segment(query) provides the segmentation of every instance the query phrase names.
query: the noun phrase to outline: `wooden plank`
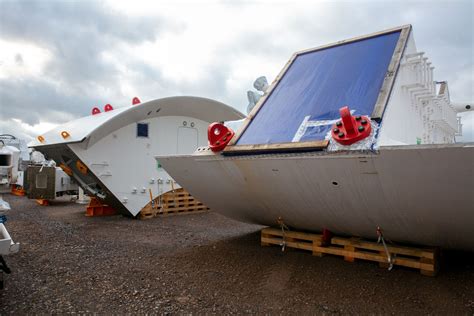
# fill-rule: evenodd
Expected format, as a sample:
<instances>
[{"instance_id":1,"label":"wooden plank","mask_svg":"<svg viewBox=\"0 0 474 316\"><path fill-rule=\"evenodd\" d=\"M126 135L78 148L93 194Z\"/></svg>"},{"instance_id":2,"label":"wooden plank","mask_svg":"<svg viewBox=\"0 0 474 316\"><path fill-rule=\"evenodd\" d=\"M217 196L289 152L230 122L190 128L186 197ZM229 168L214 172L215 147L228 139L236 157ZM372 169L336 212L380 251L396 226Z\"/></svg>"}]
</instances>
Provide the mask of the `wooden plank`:
<instances>
[{"instance_id":1,"label":"wooden plank","mask_svg":"<svg viewBox=\"0 0 474 316\"><path fill-rule=\"evenodd\" d=\"M349 238L334 237L331 242L332 244L344 246L347 245L351 245L355 247L359 247L376 251L385 251L383 245L373 242L361 241L363 240L356 241L348 239ZM399 246L395 246L387 245L387 249L388 249L390 253L395 253L409 256L429 258L433 259L434 255L433 251L416 248L412 248Z\"/></svg>"},{"instance_id":2,"label":"wooden plank","mask_svg":"<svg viewBox=\"0 0 474 316\"><path fill-rule=\"evenodd\" d=\"M287 247L289 247L304 250L313 251L313 247L312 243L308 242L289 241L285 241L286 248ZM260 241L267 244L271 244L280 246L283 241L281 238L276 238L262 237Z\"/></svg>"},{"instance_id":3,"label":"wooden plank","mask_svg":"<svg viewBox=\"0 0 474 316\"><path fill-rule=\"evenodd\" d=\"M202 205L202 203L193 199L194 200L186 200L176 201L172 201L166 204L171 205L184 205L188 204L197 205Z\"/></svg>"},{"instance_id":4,"label":"wooden plank","mask_svg":"<svg viewBox=\"0 0 474 316\"><path fill-rule=\"evenodd\" d=\"M351 253L354 253L356 251L355 247L354 247L350 245L346 245L345 244L344 249ZM353 262L355 261L355 257L353 255L349 256L345 255L347 256L344 256L344 260L349 262Z\"/></svg>"},{"instance_id":5,"label":"wooden plank","mask_svg":"<svg viewBox=\"0 0 474 316\"><path fill-rule=\"evenodd\" d=\"M357 259L367 260L371 261L382 262L387 262L386 256L381 255L378 253L374 253L361 251L355 252L345 250L341 248L331 247L316 247L316 250L325 253L341 256L351 256ZM396 258L393 264L417 269L421 269L429 271L434 271L434 268L432 264L423 263L416 259L396 257Z\"/></svg>"},{"instance_id":6,"label":"wooden plank","mask_svg":"<svg viewBox=\"0 0 474 316\"><path fill-rule=\"evenodd\" d=\"M286 230L285 235L286 236L299 239L304 239L310 241L321 241L322 235L318 234L309 233L292 231L287 231ZM262 228L262 233L268 235L273 235L282 237L283 235L282 231L281 229L273 228L264 228L263 230Z\"/></svg>"},{"instance_id":7,"label":"wooden plank","mask_svg":"<svg viewBox=\"0 0 474 316\"><path fill-rule=\"evenodd\" d=\"M163 212L169 213L170 212L188 211L191 212L195 210L202 210L209 209L205 206L200 206L198 207L183 207L167 208L163 208Z\"/></svg>"},{"instance_id":8,"label":"wooden plank","mask_svg":"<svg viewBox=\"0 0 474 316\"><path fill-rule=\"evenodd\" d=\"M379 267L386 269L388 269L390 266L389 262L388 264L388 259L386 255L385 251L379 251L379 253L381 256L385 258L385 262L379 262Z\"/></svg>"},{"instance_id":9,"label":"wooden plank","mask_svg":"<svg viewBox=\"0 0 474 316\"><path fill-rule=\"evenodd\" d=\"M184 215L197 214L204 213L210 211L207 209L205 210L194 210L190 212L178 212L160 213L155 216L156 217L160 217L177 216Z\"/></svg>"},{"instance_id":10,"label":"wooden plank","mask_svg":"<svg viewBox=\"0 0 474 316\"><path fill-rule=\"evenodd\" d=\"M398 31L402 31L404 29L411 28L411 24L404 25L388 29L371 33L366 35L358 36L348 39L342 40L327 44L303 50L297 52L296 55L300 55L325 49L339 46L353 42L359 41L387 34L393 33Z\"/></svg>"},{"instance_id":11,"label":"wooden plank","mask_svg":"<svg viewBox=\"0 0 474 316\"><path fill-rule=\"evenodd\" d=\"M383 114L391 92L394 84L395 78L399 69L401 59L405 50L408 39L411 29L411 24L402 28L399 39L395 48L394 52L381 88L371 116L371 118L377 120L381 119Z\"/></svg>"},{"instance_id":12,"label":"wooden plank","mask_svg":"<svg viewBox=\"0 0 474 316\"><path fill-rule=\"evenodd\" d=\"M164 198L163 196L163 201L165 201L169 203L180 201L193 200L195 199L193 197L185 196L169 197L165 196Z\"/></svg>"},{"instance_id":13,"label":"wooden plank","mask_svg":"<svg viewBox=\"0 0 474 316\"><path fill-rule=\"evenodd\" d=\"M193 205L187 204L189 205L181 204L175 204L173 205L168 205L167 207L163 207L163 209L170 209L183 208L187 208L191 209L195 208L206 207L202 204L191 204Z\"/></svg>"}]
</instances>

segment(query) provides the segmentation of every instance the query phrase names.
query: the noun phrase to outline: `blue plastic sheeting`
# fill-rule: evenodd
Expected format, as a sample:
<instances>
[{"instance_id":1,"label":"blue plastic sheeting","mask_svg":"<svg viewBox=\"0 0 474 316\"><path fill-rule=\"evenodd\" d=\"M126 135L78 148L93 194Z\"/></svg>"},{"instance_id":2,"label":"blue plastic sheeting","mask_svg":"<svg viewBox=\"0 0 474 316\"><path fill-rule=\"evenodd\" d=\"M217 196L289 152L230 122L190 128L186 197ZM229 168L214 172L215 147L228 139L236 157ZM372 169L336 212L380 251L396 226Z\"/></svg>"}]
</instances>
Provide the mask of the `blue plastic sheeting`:
<instances>
[{"instance_id":1,"label":"blue plastic sheeting","mask_svg":"<svg viewBox=\"0 0 474 316\"><path fill-rule=\"evenodd\" d=\"M297 132L305 117L309 116L310 125L297 141L308 141L323 140L331 127L331 122L321 122L325 120L335 120L339 118L339 109L347 104L358 115L370 115L373 110L401 31L396 32L328 48L300 55L296 58L239 139L235 145L274 144L294 141Z\"/></svg>"}]
</instances>

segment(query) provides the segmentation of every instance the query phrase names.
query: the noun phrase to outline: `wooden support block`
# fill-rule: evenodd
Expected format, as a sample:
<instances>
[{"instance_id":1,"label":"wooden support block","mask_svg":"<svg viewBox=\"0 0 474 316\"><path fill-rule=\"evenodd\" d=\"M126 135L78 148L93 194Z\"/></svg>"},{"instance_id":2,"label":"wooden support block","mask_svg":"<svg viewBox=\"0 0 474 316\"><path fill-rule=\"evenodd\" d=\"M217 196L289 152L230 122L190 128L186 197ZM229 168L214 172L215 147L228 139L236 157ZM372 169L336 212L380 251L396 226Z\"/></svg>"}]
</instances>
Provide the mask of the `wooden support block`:
<instances>
[{"instance_id":1,"label":"wooden support block","mask_svg":"<svg viewBox=\"0 0 474 316\"><path fill-rule=\"evenodd\" d=\"M355 252L356 251L355 247L354 247L350 245L345 245L344 248L344 250L351 252ZM356 259L352 256L350 256L346 255L345 257L344 255L344 260L348 262L354 262L355 260Z\"/></svg>"},{"instance_id":2,"label":"wooden support block","mask_svg":"<svg viewBox=\"0 0 474 316\"><path fill-rule=\"evenodd\" d=\"M386 258L386 255L385 251L379 251L381 257L385 257L386 259L385 262L379 262L379 267L381 268L388 269L390 265L388 262L388 258Z\"/></svg>"},{"instance_id":3,"label":"wooden support block","mask_svg":"<svg viewBox=\"0 0 474 316\"><path fill-rule=\"evenodd\" d=\"M322 257L324 256L324 253L323 253L319 251L318 252L318 248L322 246L322 242L313 241L313 245L312 254L313 256Z\"/></svg>"},{"instance_id":4,"label":"wooden support block","mask_svg":"<svg viewBox=\"0 0 474 316\"><path fill-rule=\"evenodd\" d=\"M439 271L440 265L439 263L440 259L440 249L435 247L433 255L433 258L421 258L420 261L421 263L428 264L433 269L420 269L420 273L423 275L427 276L431 276L433 277L437 275Z\"/></svg>"},{"instance_id":5,"label":"wooden support block","mask_svg":"<svg viewBox=\"0 0 474 316\"><path fill-rule=\"evenodd\" d=\"M270 246L271 244L267 242L263 241L266 239L271 237L270 236L266 234L265 235L262 231L261 236L261 246Z\"/></svg>"}]
</instances>

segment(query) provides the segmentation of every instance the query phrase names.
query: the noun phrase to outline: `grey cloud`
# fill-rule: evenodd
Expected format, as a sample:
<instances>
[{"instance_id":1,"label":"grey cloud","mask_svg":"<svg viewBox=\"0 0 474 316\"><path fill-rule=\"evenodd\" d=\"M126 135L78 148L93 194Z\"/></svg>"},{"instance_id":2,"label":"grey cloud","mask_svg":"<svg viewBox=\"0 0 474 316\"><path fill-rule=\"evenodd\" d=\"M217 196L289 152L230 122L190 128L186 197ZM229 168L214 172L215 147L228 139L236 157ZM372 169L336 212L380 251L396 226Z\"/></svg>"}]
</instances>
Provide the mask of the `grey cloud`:
<instances>
[{"instance_id":1,"label":"grey cloud","mask_svg":"<svg viewBox=\"0 0 474 316\"><path fill-rule=\"evenodd\" d=\"M107 102L99 96L95 98L85 95L76 95L72 96L65 94L62 90L55 86L44 81L38 80L10 79L0 79L0 87L1 105L0 120L19 119L31 125L37 124L41 120L51 122L64 122L64 119L86 115L85 108L90 109L95 103L104 104Z\"/></svg>"},{"instance_id":2,"label":"grey cloud","mask_svg":"<svg viewBox=\"0 0 474 316\"><path fill-rule=\"evenodd\" d=\"M346 2L325 3L324 14L316 15L310 10L300 16L289 16L287 20L277 24L273 30L263 30L258 27L258 21L254 21L256 27L251 32L239 34L232 42L217 49L215 62L208 69L203 79L198 82L181 81L176 83L163 79L158 69L154 69L145 64L135 64L132 68L136 70L140 69L137 79L140 83L141 94L152 97L175 94L194 94L218 99L243 111L247 104L245 91L236 91L226 86L225 82L232 73L228 63L245 55L251 55L263 60L281 60L281 69L293 52L320 45L409 23L414 25L415 38L420 49L426 52L437 68L436 78L450 81L453 96L457 96L461 99L469 98L471 89L466 89L467 85L473 86L473 78L465 75L473 67L472 28L466 25L466 21L472 25L472 4L468 1L441 2L431 5L426 2L358 2L358 5L350 5ZM263 10L261 16L262 21L273 17ZM453 61L452 54L455 50L461 58ZM284 10L288 4L283 4L280 9ZM250 81L247 88L251 88ZM443 19L449 19L442 23ZM456 32L454 36L449 35Z\"/></svg>"},{"instance_id":3,"label":"grey cloud","mask_svg":"<svg viewBox=\"0 0 474 316\"><path fill-rule=\"evenodd\" d=\"M229 98L229 92L225 82L229 76L231 71L226 59L219 59L206 69L206 74L197 81L191 80L185 80L175 81L164 78L160 70L142 62L134 62L128 66L134 70L133 74L129 74L131 79L138 90L139 97L143 100L147 100L175 95L194 95L216 99L232 105L236 104L232 98Z\"/></svg>"},{"instance_id":4,"label":"grey cloud","mask_svg":"<svg viewBox=\"0 0 474 316\"><path fill-rule=\"evenodd\" d=\"M77 93L84 93L88 86L101 84L106 85L112 84L116 78L117 70L114 65L107 63L100 54L103 52L112 49L119 44L125 43L136 44L146 41L153 41L161 29L165 29L165 21L159 18L141 17L131 18L113 11L112 9L98 2L80 1L62 2L46 1L30 1L10 2L1 2L0 19L1 23L0 37L17 41L20 40L33 43L49 50L53 55L52 61L48 65L45 73L50 77L61 81L75 89ZM85 87L81 87L80 82L86 82ZM168 22L166 27L170 27ZM171 27L175 27L172 23Z\"/></svg>"},{"instance_id":5,"label":"grey cloud","mask_svg":"<svg viewBox=\"0 0 474 316\"><path fill-rule=\"evenodd\" d=\"M32 43L48 50L53 56L44 69L44 74L41 79L21 78L9 78L0 82L0 100L2 119L21 118L21 120L30 124L38 123L40 118L55 122L62 122L61 118L86 115L94 104L119 101L120 97L117 87L120 73L116 65L106 60L103 56L104 52L112 51L124 44L136 45L146 41L153 41L163 31L180 31L182 26L174 22L158 17L128 17L99 2L81 1L0 1L0 38L17 42ZM18 66L24 61L20 52L14 57ZM109 91L110 100L105 101L103 91ZM60 113L68 115L56 115Z\"/></svg>"},{"instance_id":6,"label":"grey cloud","mask_svg":"<svg viewBox=\"0 0 474 316\"><path fill-rule=\"evenodd\" d=\"M25 129L18 123L12 120L5 120L7 121L0 120L0 134L9 134L13 135L18 138L26 140L28 142L32 140L36 135L37 137L37 133L32 132Z\"/></svg>"},{"instance_id":7,"label":"grey cloud","mask_svg":"<svg viewBox=\"0 0 474 316\"><path fill-rule=\"evenodd\" d=\"M2 1L0 15L2 26L0 30L0 36L16 40L20 39L48 45L54 45L59 41L74 38L78 33L83 32L91 34L100 34L103 38L110 37L131 43L139 43L145 40L153 40L156 35L156 30L164 24L163 18L155 18L145 17L131 18L119 13L99 2L93 1Z\"/></svg>"},{"instance_id":8,"label":"grey cloud","mask_svg":"<svg viewBox=\"0 0 474 316\"><path fill-rule=\"evenodd\" d=\"M280 69L295 51L408 23L413 23L418 49L425 51L436 67L436 79L449 80L451 94L454 99L472 99L473 35L473 4L469 1L410 1L398 2L382 1L357 2L338 1L323 3L323 8L317 6L299 10L297 14L291 15L291 3L276 4L271 7L290 12L288 17L276 23L274 29L259 29L259 21L241 21L255 25L251 31L240 34L231 42L218 48L213 63L199 81L174 81L166 79L159 69L121 51L122 64L126 69L127 80L132 81L139 97L143 100L181 94L202 96L216 99L244 110L247 104L245 91L237 91L226 84L231 75L230 62L245 55L251 55L262 60L281 60ZM60 123L72 116L76 117L88 114L92 106L110 102L114 105L129 104L131 96L124 96L119 88L119 81L124 74L115 65L104 58L103 53L121 50L122 43L134 46L147 41L153 41L165 31L180 32L184 25L162 17L132 17L119 13L99 2L77 1L27 1L13 2L0 0L0 38L34 43L50 51L53 56L51 62L45 67L44 80L10 79L0 81L1 120L18 117L32 125L47 116L48 121ZM247 2L243 6L234 2L220 4L232 10L251 9L253 4ZM260 20L272 19L271 10L261 10ZM249 90L253 82L248 82Z\"/></svg>"}]
</instances>

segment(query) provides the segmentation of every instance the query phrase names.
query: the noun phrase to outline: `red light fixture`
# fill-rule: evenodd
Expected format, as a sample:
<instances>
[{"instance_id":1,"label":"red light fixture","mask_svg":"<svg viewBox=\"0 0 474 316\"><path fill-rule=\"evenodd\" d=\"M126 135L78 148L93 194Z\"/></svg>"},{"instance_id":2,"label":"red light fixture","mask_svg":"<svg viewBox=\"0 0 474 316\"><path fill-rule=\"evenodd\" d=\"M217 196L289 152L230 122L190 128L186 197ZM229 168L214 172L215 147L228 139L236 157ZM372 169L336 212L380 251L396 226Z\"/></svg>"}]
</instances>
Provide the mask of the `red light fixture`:
<instances>
[{"instance_id":1,"label":"red light fixture","mask_svg":"<svg viewBox=\"0 0 474 316\"><path fill-rule=\"evenodd\" d=\"M101 113L100 109L98 107L94 107L92 110L92 115L95 115Z\"/></svg>"},{"instance_id":2,"label":"red light fixture","mask_svg":"<svg viewBox=\"0 0 474 316\"><path fill-rule=\"evenodd\" d=\"M134 97L132 100L132 105L136 105L141 103L140 99L138 97Z\"/></svg>"}]
</instances>

